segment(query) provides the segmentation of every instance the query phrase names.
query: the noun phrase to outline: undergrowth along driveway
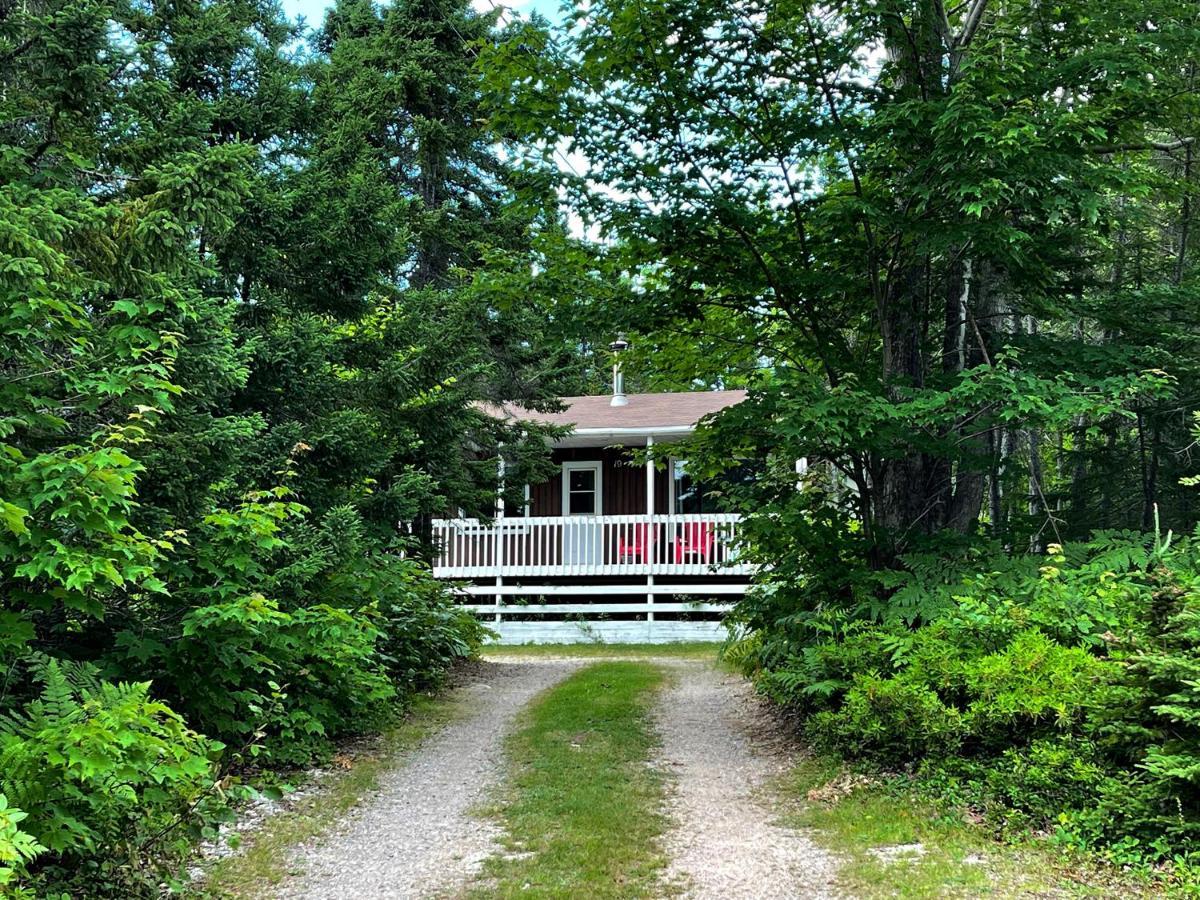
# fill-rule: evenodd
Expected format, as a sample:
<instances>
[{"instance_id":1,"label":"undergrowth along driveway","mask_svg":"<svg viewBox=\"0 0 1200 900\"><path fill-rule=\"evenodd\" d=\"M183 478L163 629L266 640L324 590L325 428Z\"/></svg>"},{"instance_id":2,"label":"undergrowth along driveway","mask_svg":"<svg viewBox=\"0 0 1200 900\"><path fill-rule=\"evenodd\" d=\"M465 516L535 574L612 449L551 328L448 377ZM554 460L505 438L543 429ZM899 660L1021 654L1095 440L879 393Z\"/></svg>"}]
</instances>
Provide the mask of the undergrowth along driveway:
<instances>
[{"instance_id":1,"label":"undergrowth along driveway","mask_svg":"<svg viewBox=\"0 0 1200 900\"><path fill-rule=\"evenodd\" d=\"M1001 844L988 830L969 820L961 807L924 798L899 778L871 777L856 773L834 758L801 757L778 787L783 798L790 800L786 823L807 833L840 859L836 883L840 896L860 900L948 898L1122 898L1126 900L1163 896L1163 892L1147 878L1053 846L1047 839L1024 838Z\"/></svg>"},{"instance_id":2,"label":"undergrowth along driveway","mask_svg":"<svg viewBox=\"0 0 1200 900\"><path fill-rule=\"evenodd\" d=\"M668 824L663 812L664 783L661 774L650 765L658 740L649 717L655 697L667 677L660 667L647 662L613 661L590 664L538 698L520 715L518 729L505 741L510 773L495 813L505 829L505 852L488 859L472 897L551 897L632 898L660 895L659 879L667 863L660 840Z\"/></svg>"}]
</instances>

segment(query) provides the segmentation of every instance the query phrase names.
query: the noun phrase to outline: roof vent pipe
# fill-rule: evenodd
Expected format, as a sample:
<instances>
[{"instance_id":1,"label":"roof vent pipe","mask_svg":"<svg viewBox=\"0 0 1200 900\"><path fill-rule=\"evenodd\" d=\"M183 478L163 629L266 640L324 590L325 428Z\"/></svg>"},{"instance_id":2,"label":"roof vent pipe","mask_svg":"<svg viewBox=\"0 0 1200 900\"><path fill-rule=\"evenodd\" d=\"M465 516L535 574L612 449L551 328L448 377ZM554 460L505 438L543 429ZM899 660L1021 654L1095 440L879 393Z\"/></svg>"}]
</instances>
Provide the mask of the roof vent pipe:
<instances>
[{"instance_id":1,"label":"roof vent pipe","mask_svg":"<svg viewBox=\"0 0 1200 900\"><path fill-rule=\"evenodd\" d=\"M615 407L627 405L628 401L624 391L624 379L621 365L620 354L629 347L623 333L618 335L617 339L609 344L613 357L613 380L611 406Z\"/></svg>"}]
</instances>

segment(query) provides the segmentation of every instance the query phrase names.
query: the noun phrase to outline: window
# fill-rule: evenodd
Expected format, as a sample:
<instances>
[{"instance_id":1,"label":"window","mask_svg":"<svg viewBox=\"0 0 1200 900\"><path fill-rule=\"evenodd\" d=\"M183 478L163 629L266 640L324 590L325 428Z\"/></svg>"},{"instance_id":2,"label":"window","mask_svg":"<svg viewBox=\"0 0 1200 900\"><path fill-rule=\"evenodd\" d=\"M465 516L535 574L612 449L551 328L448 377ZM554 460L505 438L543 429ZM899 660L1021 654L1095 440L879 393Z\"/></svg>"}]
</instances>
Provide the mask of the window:
<instances>
[{"instance_id":1,"label":"window","mask_svg":"<svg viewBox=\"0 0 1200 900\"><path fill-rule=\"evenodd\" d=\"M600 491L601 477L601 464L597 462L573 462L564 464L563 477L564 515L598 515L601 511Z\"/></svg>"},{"instance_id":2,"label":"window","mask_svg":"<svg viewBox=\"0 0 1200 900\"><path fill-rule=\"evenodd\" d=\"M694 481L687 471L685 460L672 457L670 467L671 474L670 493L671 510L677 514L724 512L719 502L722 494L732 487L754 481L757 476L757 467L748 464L736 467L725 472L715 481L710 483Z\"/></svg>"},{"instance_id":3,"label":"window","mask_svg":"<svg viewBox=\"0 0 1200 900\"><path fill-rule=\"evenodd\" d=\"M674 457L671 462L672 481L671 485L672 511L677 514L685 514L715 511L710 499L706 495L703 485L693 480L686 470L686 461Z\"/></svg>"}]
</instances>

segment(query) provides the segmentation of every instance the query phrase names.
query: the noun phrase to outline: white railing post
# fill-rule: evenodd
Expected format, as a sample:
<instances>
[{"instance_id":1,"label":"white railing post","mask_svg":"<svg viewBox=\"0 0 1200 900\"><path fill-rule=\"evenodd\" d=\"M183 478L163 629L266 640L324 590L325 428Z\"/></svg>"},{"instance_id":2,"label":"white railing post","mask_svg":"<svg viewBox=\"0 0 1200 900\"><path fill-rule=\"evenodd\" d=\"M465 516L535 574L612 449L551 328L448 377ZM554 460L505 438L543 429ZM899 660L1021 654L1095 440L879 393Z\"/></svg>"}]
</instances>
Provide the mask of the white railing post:
<instances>
[{"instance_id":1,"label":"white railing post","mask_svg":"<svg viewBox=\"0 0 1200 900\"><path fill-rule=\"evenodd\" d=\"M502 454L498 461L498 484L499 488L496 515L493 525L494 544L495 586L499 588L503 587L504 548L503 525L505 506L503 494L505 473L505 464ZM495 623L500 624L502 617L501 609L503 600L503 592L497 591L495 598L496 611L495 616Z\"/></svg>"},{"instance_id":2,"label":"white railing post","mask_svg":"<svg viewBox=\"0 0 1200 900\"><path fill-rule=\"evenodd\" d=\"M652 607L654 603L654 568L652 560L657 536L657 527L655 523L655 466L651 455L654 444L653 436L648 435L646 439L647 458L646 465L646 522L641 526L642 534L641 538L642 558L647 564L647 589L646 599L648 608L647 615L648 630L652 628L654 613Z\"/></svg>"}]
</instances>

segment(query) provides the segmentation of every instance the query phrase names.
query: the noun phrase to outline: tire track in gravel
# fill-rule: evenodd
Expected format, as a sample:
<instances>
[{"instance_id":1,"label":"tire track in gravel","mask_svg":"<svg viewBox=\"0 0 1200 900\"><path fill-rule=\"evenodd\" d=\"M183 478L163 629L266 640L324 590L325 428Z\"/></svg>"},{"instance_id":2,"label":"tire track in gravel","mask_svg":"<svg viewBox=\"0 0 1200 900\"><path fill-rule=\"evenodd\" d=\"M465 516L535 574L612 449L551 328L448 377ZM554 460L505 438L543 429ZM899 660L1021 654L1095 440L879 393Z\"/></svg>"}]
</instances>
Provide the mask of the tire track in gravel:
<instances>
[{"instance_id":1,"label":"tire track in gravel","mask_svg":"<svg viewBox=\"0 0 1200 900\"><path fill-rule=\"evenodd\" d=\"M768 741L775 731L744 678L720 672L707 662L656 660L673 671L674 681L664 692L654 714L662 741L660 764L670 777L670 794L667 809L676 824L663 844L671 860L667 873L669 882L681 885L683 896L697 900L819 900L835 897L836 859L802 832L778 824L768 796L771 781L788 771L789 756Z\"/></svg>"},{"instance_id":2,"label":"tire track in gravel","mask_svg":"<svg viewBox=\"0 0 1200 900\"><path fill-rule=\"evenodd\" d=\"M486 858L499 851L497 824L471 814L488 797L503 776L502 742L518 712L534 697L585 664L586 660L553 659L545 660L487 662L482 678L463 689L474 711L431 737L380 781L379 788L333 831L292 851L291 868L298 873L275 888L278 900L395 900L435 896L465 885L478 871Z\"/></svg>"}]
</instances>

